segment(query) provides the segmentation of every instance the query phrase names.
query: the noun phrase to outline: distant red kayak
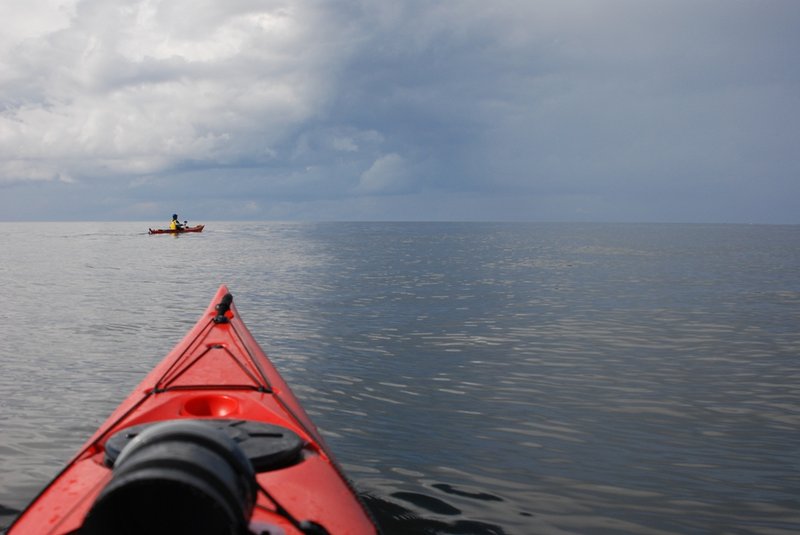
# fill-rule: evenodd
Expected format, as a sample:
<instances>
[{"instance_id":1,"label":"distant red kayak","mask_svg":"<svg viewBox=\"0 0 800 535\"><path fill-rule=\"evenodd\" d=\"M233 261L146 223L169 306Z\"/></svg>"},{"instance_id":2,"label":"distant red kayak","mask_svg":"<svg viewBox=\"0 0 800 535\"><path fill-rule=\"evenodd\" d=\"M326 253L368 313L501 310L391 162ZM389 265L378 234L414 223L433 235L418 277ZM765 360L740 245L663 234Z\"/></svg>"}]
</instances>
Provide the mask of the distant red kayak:
<instances>
[{"instance_id":1,"label":"distant red kayak","mask_svg":"<svg viewBox=\"0 0 800 535\"><path fill-rule=\"evenodd\" d=\"M379 531L339 468L316 427L242 321L227 289L223 284L199 320L180 343L158 364L100 427L62 471L8 528L7 535L188 534L228 535L373 534Z\"/></svg>"},{"instance_id":2,"label":"distant red kayak","mask_svg":"<svg viewBox=\"0 0 800 535\"><path fill-rule=\"evenodd\" d=\"M179 229L149 229L149 234L176 234L192 232L202 232L204 225L198 225L191 227L186 227Z\"/></svg>"}]
</instances>

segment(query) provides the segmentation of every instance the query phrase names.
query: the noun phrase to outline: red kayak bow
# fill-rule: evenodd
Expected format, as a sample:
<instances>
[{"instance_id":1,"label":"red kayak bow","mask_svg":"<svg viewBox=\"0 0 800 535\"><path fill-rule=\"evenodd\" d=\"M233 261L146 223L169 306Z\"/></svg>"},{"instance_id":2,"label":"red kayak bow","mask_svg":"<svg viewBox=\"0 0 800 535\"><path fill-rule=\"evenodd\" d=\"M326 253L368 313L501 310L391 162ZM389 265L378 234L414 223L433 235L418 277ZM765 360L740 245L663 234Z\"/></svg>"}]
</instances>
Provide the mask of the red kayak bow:
<instances>
[{"instance_id":1,"label":"red kayak bow","mask_svg":"<svg viewBox=\"0 0 800 535\"><path fill-rule=\"evenodd\" d=\"M42 491L8 529L8 535L50 534L224 534L228 535L376 533L377 528L332 457L316 427L242 321L224 284L195 326L177 346L158 364L100 427L62 472Z\"/></svg>"}]
</instances>

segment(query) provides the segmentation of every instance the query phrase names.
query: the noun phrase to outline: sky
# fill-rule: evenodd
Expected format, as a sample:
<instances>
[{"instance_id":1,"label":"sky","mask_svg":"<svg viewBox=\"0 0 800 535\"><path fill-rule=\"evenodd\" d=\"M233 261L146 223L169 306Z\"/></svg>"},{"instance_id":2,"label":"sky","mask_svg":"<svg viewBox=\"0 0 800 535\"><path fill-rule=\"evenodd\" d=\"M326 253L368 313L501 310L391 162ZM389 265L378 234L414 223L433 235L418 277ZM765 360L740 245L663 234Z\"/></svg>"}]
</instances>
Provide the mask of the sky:
<instances>
[{"instance_id":1,"label":"sky","mask_svg":"<svg viewBox=\"0 0 800 535\"><path fill-rule=\"evenodd\" d=\"M0 221L168 221L174 212L193 223L208 220L606 221L800 224L800 2L793 0L232 0L4 0L0 2Z\"/></svg>"}]
</instances>

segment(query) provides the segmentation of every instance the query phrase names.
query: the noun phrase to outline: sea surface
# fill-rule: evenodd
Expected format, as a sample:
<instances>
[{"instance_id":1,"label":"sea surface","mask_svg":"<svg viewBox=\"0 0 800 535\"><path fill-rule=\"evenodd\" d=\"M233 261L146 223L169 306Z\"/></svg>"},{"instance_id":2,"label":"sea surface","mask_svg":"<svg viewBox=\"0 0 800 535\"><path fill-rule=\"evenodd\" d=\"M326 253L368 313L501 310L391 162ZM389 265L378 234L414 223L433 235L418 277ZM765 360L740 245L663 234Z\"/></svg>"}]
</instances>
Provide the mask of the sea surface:
<instances>
[{"instance_id":1,"label":"sea surface","mask_svg":"<svg viewBox=\"0 0 800 535\"><path fill-rule=\"evenodd\" d=\"M576 534L757 533L770 535L800 533L800 226L634 224L340 223L253 223L207 222L203 234L149 236L146 229L158 222L117 223L0 223L0 526L6 525L52 477L136 384L192 327L220 284L227 284L247 325L300 398L387 534Z\"/></svg>"}]
</instances>

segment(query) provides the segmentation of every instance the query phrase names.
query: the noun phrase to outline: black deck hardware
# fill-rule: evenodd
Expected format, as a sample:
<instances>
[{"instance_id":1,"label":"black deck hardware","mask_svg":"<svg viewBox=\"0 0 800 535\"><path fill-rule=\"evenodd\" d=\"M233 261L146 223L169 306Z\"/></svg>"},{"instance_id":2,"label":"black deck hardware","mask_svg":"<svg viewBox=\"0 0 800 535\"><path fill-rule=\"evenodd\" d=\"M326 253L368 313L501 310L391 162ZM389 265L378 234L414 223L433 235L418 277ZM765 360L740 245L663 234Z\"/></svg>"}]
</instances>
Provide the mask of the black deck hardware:
<instances>
[{"instance_id":1,"label":"black deck hardware","mask_svg":"<svg viewBox=\"0 0 800 535\"><path fill-rule=\"evenodd\" d=\"M216 323L228 323L228 319L226 315L230 308L233 299L232 294L226 293L222 298L220 302L215 307L217 314L213 321Z\"/></svg>"}]
</instances>

